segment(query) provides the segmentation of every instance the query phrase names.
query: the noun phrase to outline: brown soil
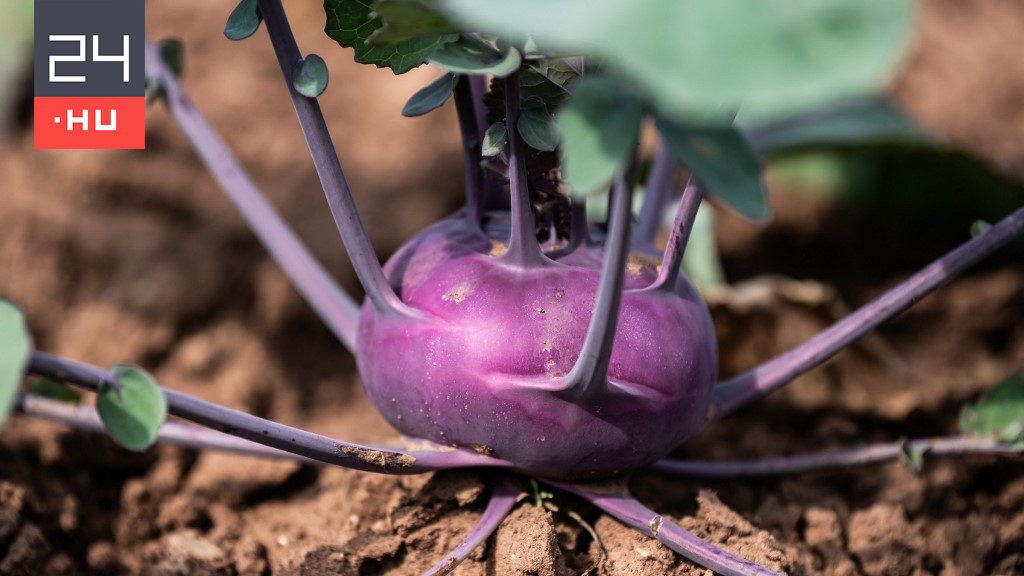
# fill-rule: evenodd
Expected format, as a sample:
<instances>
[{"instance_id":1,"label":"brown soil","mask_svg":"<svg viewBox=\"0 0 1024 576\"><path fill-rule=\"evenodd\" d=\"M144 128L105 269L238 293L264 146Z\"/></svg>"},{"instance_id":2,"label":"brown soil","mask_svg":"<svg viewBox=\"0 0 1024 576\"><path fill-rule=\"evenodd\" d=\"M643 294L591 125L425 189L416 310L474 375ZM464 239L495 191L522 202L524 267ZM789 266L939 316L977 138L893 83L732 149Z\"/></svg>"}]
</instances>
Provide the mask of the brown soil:
<instances>
[{"instance_id":1,"label":"brown soil","mask_svg":"<svg viewBox=\"0 0 1024 576\"><path fill-rule=\"evenodd\" d=\"M378 441L394 435L361 392L352 360L293 291L207 175L159 106L150 112L147 152L36 152L27 131L14 135L0 154L0 292L26 309L39 348L99 364L127 361L150 367L165 385L305 428L353 441ZM16 417L0 437L0 574L416 574L440 559L478 519L490 477L474 472L392 477L160 446L144 454L129 454L103 437ZM641 500L703 537L770 566L798 575L1024 574L1024 477L1020 463L974 458L930 460L918 475L900 463L805 476L737 481L690 481L637 473L630 484ZM825 366L764 401L726 420L680 450L679 457L721 458L773 455L955 431L958 407L1024 364L1024 270L1006 254L949 286ZM382 254L459 203L461 171L452 109L412 121L397 117L404 100L434 74L424 69L403 77L354 65L321 35L318 4L289 2L304 47L328 56L333 84L323 100L359 204ZM149 5L151 34L183 36L188 52L186 86L283 212L347 288L355 289L262 33L238 45L222 38L223 5L190 0ZM1011 55L1013 33L1024 31L1024 14L1011 2L934 1L925 3L923 37L896 92L936 130L989 155L1010 173L1024 174L1024 151L1011 120L1024 117L1020 98L987 109L976 98L979 82L1016 83L1001 94L1022 94L1024 72ZM906 273L908 260L923 264L945 246L913 243L905 233L897 250L874 250L853 260L868 280L853 282L825 257L823 282L757 278L712 298L724 374L732 374L799 342ZM575 498L558 493L555 513L523 502L457 574L630 574L707 574ZM742 275L804 269L821 235L848 247L831 258L846 258L862 238L888 234L867 221L781 190L774 199L778 220L761 230L725 219L722 232L728 265ZM762 239L801 237L804 250ZM967 115L984 107L991 112L992 125ZM970 104L948 113L958 93ZM1002 59L987 59L1001 38Z\"/></svg>"}]
</instances>

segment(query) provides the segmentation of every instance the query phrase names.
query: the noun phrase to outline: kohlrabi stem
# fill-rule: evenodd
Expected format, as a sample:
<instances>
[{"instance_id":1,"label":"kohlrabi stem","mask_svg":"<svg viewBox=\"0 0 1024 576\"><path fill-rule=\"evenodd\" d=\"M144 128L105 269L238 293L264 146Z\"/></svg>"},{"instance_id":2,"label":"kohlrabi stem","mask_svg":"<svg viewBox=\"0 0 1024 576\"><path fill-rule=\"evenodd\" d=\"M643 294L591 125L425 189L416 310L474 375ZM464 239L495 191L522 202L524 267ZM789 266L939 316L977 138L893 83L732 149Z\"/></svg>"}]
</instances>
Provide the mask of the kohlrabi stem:
<instances>
[{"instance_id":1,"label":"kohlrabi stem","mask_svg":"<svg viewBox=\"0 0 1024 576\"><path fill-rule=\"evenodd\" d=\"M1024 233L1024 208L1020 208L984 232L943 256L898 285L799 346L749 371L719 384L715 389L713 402L708 415L708 420L716 420L783 385L822 363L873 328L903 311L946 281L956 276L985 257Z\"/></svg>"},{"instance_id":2,"label":"kohlrabi stem","mask_svg":"<svg viewBox=\"0 0 1024 576\"><path fill-rule=\"evenodd\" d=\"M665 142L661 142L656 151L645 189L645 193L636 228L633 237L634 244L646 247L653 246L661 226L662 215L668 202L675 175L679 167L678 163L673 153Z\"/></svg>"},{"instance_id":3,"label":"kohlrabi stem","mask_svg":"<svg viewBox=\"0 0 1024 576\"><path fill-rule=\"evenodd\" d=\"M355 352L359 310L357 303L343 291L317 261L265 198L227 146L197 109L159 56L157 48L147 41L146 46L146 74L158 83L169 111L189 140L199 156L264 246L317 314L351 352Z\"/></svg>"},{"instance_id":4,"label":"kohlrabi stem","mask_svg":"<svg viewBox=\"0 0 1024 576\"><path fill-rule=\"evenodd\" d=\"M466 76L458 76L454 96L462 141L465 176L466 198L466 212L467 216L475 226L479 226L482 212L482 180L481 155L482 137L478 126L471 85L471 78Z\"/></svg>"},{"instance_id":5,"label":"kohlrabi stem","mask_svg":"<svg viewBox=\"0 0 1024 576\"><path fill-rule=\"evenodd\" d=\"M477 523L460 543L440 561L423 573L423 576L439 576L449 574L479 546L483 544L509 514L516 502L520 492L500 482L495 488L481 517Z\"/></svg>"},{"instance_id":6,"label":"kohlrabi stem","mask_svg":"<svg viewBox=\"0 0 1024 576\"><path fill-rule=\"evenodd\" d=\"M477 134L480 142L483 143L484 134L489 126L487 120L487 112L484 100L484 95L488 92L487 81L486 77L482 75L472 75L468 77L471 96L471 101L473 105L474 116L476 120Z\"/></svg>"},{"instance_id":7,"label":"kohlrabi stem","mask_svg":"<svg viewBox=\"0 0 1024 576\"><path fill-rule=\"evenodd\" d=\"M658 276L650 288L668 291L673 291L679 275L686 246L698 211L703 197L703 193L692 176L687 183L667 242Z\"/></svg>"},{"instance_id":8,"label":"kohlrabi stem","mask_svg":"<svg viewBox=\"0 0 1024 576\"><path fill-rule=\"evenodd\" d=\"M624 487L608 489L579 484L544 481L548 484L563 489L580 497L624 523L650 537L657 539L666 546L691 561L724 576L783 576L776 572L745 559L705 541L645 506L628 493Z\"/></svg>"},{"instance_id":9,"label":"kohlrabi stem","mask_svg":"<svg viewBox=\"0 0 1024 576\"><path fill-rule=\"evenodd\" d=\"M511 73L505 80L506 91L506 120L509 149L509 179L511 195L511 232L507 252L501 257L506 263L525 268L544 266L549 261L543 254L537 237L526 172L524 143L518 132L517 125L520 114L520 99L519 72Z\"/></svg>"},{"instance_id":10,"label":"kohlrabi stem","mask_svg":"<svg viewBox=\"0 0 1024 576\"><path fill-rule=\"evenodd\" d=\"M612 351L623 291L625 266L629 251L632 187L628 185L626 177L620 174L616 177L613 187L615 202L610 215L610 226L605 246L605 253L593 312L580 355L565 380L565 388L560 392L572 397L583 397L603 391L608 383L608 368Z\"/></svg>"},{"instance_id":11,"label":"kohlrabi stem","mask_svg":"<svg viewBox=\"0 0 1024 576\"><path fill-rule=\"evenodd\" d=\"M199 450L212 450L277 459L297 460L306 463L319 463L293 453L283 451L209 429L183 422L167 421L161 426L158 436L158 441ZM22 414L88 431L105 432L105 428L96 410L90 406L54 400L29 394L21 396L16 400L14 409Z\"/></svg>"},{"instance_id":12,"label":"kohlrabi stem","mask_svg":"<svg viewBox=\"0 0 1024 576\"><path fill-rule=\"evenodd\" d=\"M318 102L297 92L293 85L293 70L302 58L279 0L259 0L259 6L277 57L286 85L334 219L355 271L366 292L367 296L380 313L415 314L399 300L387 280L359 215Z\"/></svg>"},{"instance_id":13,"label":"kohlrabi stem","mask_svg":"<svg viewBox=\"0 0 1024 576\"><path fill-rule=\"evenodd\" d=\"M281 424L162 387L171 414L221 432L317 461L363 471L394 474L413 474L432 470L471 467L510 467L509 463L461 449L441 451L406 451L348 443ZM105 385L120 385L116 376L108 370L41 352L33 352L27 369L29 373L67 382L95 392Z\"/></svg>"},{"instance_id":14,"label":"kohlrabi stem","mask_svg":"<svg viewBox=\"0 0 1024 576\"><path fill-rule=\"evenodd\" d=\"M846 449L825 451L791 456L729 461L701 461L665 459L653 464L649 469L667 474L699 478L729 478L791 474L864 465L905 458L910 454L917 453L927 456L955 455L960 456L978 455L995 456L1024 456L1024 446L1003 444L987 439L960 436L956 437L918 439Z\"/></svg>"}]
</instances>

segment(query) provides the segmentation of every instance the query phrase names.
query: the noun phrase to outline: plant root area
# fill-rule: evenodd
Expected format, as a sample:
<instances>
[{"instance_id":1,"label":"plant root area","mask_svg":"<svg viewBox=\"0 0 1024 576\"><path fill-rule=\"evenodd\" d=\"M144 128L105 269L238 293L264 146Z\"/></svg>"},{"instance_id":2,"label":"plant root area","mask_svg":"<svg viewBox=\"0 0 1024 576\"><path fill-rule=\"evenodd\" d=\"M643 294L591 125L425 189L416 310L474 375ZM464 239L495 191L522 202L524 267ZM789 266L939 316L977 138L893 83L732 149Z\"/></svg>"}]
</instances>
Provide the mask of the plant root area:
<instances>
[{"instance_id":1,"label":"plant root area","mask_svg":"<svg viewBox=\"0 0 1024 576\"><path fill-rule=\"evenodd\" d=\"M353 361L296 294L203 169L159 104L149 111L148 151L35 151L25 119L0 148L0 293L24 308L39 349L102 365L128 361L149 368L164 385L338 438L378 443L395 437L362 392ZM418 574L455 546L481 515L493 475L471 471L395 477L162 446L138 455L119 448L103 436L14 416L0 435L0 575L223 575ZM795 476L707 481L634 473L629 486L642 502L704 538L771 568L794 574L863 575L1024 575L1024 463L983 458L927 458L920 473L901 462ZM788 388L718 423L675 453L679 458L726 459L773 456L955 432L960 407L1024 365L1024 271L1019 244L973 270ZM722 376L734 374L802 341L966 237L970 210L892 215L894 209L845 205L771 179L776 219L760 229L721 213L718 236L733 287L708 293L719 338ZM462 180L456 120L450 107L418 120L398 117L405 99L435 74L423 69L401 77L355 65L323 36L319 4L286 2L304 49L326 55L333 81L322 102L379 254L386 257L405 238L459 206ZM148 7L152 37L180 36L186 45L185 85L286 217L347 289L357 289L315 179L263 31L241 44L223 39L224 5L190 0ZM1020 93L1024 71L1000 41L1024 33L1024 12L1015 3L925 1L921 36L892 92L934 133L985 156L1007 174L1024 174L1024 146L986 137L994 119L952 100L956 93ZM709 574L574 497L556 491L546 508L524 498L491 538L455 572L464 575L686 575ZM1020 98L1001 100L996 136L1024 121Z\"/></svg>"}]
</instances>

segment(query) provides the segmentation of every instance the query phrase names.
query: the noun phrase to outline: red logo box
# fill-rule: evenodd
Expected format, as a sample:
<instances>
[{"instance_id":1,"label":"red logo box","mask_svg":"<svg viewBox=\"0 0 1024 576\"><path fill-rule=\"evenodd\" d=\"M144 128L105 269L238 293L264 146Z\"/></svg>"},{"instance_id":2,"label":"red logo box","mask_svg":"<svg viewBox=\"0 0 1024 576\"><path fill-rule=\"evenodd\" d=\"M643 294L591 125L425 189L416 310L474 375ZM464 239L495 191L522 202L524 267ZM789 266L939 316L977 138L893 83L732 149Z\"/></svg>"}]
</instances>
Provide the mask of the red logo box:
<instances>
[{"instance_id":1,"label":"red logo box","mask_svg":"<svg viewBox=\"0 0 1024 576\"><path fill-rule=\"evenodd\" d=\"M143 149L145 145L145 120L146 102L145 97L78 97L34 97L34 143L36 149Z\"/></svg>"}]
</instances>

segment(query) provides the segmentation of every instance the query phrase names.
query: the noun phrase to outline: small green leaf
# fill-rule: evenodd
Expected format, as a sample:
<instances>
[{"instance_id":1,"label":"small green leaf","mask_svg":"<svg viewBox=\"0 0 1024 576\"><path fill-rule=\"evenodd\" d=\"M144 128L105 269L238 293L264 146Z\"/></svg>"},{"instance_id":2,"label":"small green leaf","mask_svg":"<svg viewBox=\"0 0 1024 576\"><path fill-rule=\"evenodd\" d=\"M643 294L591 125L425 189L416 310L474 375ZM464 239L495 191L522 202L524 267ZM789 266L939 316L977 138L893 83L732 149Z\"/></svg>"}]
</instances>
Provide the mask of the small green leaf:
<instances>
[{"instance_id":1,"label":"small green leaf","mask_svg":"<svg viewBox=\"0 0 1024 576\"><path fill-rule=\"evenodd\" d=\"M368 0L324 0L324 7L327 18L325 33L343 47L354 48L356 62L391 68L395 74L401 74L426 62L426 58L440 47L459 38L458 34L442 34L411 38L398 42L380 45L368 43L368 39L384 25L383 19L371 10Z\"/></svg>"},{"instance_id":2,"label":"small green leaf","mask_svg":"<svg viewBox=\"0 0 1024 576\"><path fill-rule=\"evenodd\" d=\"M531 97L523 102L517 127L519 134L527 144L536 150L545 151L554 151L558 144L558 135L554 127L554 121L542 100Z\"/></svg>"},{"instance_id":3,"label":"small green leaf","mask_svg":"<svg viewBox=\"0 0 1024 576\"><path fill-rule=\"evenodd\" d=\"M482 155L485 157L493 157L498 155L504 150L507 143L507 131L504 122L496 122L489 127L485 132L482 147Z\"/></svg>"},{"instance_id":4,"label":"small green leaf","mask_svg":"<svg viewBox=\"0 0 1024 576\"><path fill-rule=\"evenodd\" d=\"M984 233L993 226L992 224L984 220L979 219L971 223L970 229L970 233L972 237L976 237Z\"/></svg>"},{"instance_id":5,"label":"small green leaf","mask_svg":"<svg viewBox=\"0 0 1024 576\"><path fill-rule=\"evenodd\" d=\"M572 97L558 115L556 123L561 139L563 177L572 185L574 193L586 195L605 187L625 163L636 144L642 116L641 102L631 93L622 89L616 82L606 77L590 76L580 81L573 90Z\"/></svg>"},{"instance_id":6,"label":"small green leaf","mask_svg":"<svg viewBox=\"0 0 1024 576\"><path fill-rule=\"evenodd\" d=\"M922 447L913 445L905 441L901 445L901 459L913 472L918 473L923 470L924 462L924 457L926 449Z\"/></svg>"},{"instance_id":7,"label":"small green leaf","mask_svg":"<svg viewBox=\"0 0 1024 576\"><path fill-rule=\"evenodd\" d=\"M702 290L708 289L725 284L725 278L715 238L715 228L714 213L708 203L702 203L695 217L683 257L682 266L688 278ZM670 226L677 210L671 210L667 214Z\"/></svg>"},{"instance_id":8,"label":"small green leaf","mask_svg":"<svg viewBox=\"0 0 1024 576\"><path fill-rule=\"evenodd\" d=\"M224 30L224 34L228 39L236 41L244 39L255 33L262 21L262 16L259 9L257 0L241 0L228 17Z\"/></svg>"},{"instance_id":9,"label":"small green leaf","mask_svg":"<svg viewBox=\"0 0 1024 576\"><path fill-rule=\"evenodd\" d=\"M328 85L329 73L325 62L318 54L311 53L299 62L293 70L293 85L296 91L306 97L315 98L322 94Z\"/></svg>"},{"instance_id":10,"label":"small green leaf","mask_svg":"<svg viewBox=\"0 0 1024 576\"><path fill-rule=\"evenodd\" d=\"M155 442L160 428L167 416L167 404L164 394L152 376L140 368L124 365L116 365L111 370L123 387L119 390L113 386L106 386L100 389L97 396L97 409L101 419L113 439L122 446L130 450L137 451L145 450Z\"/></svg>"},{"instance_id":11,"label":"small green leaf","mask_svg":"<svg viewBox=\"0 0 1024 576\"><path fill-rule=\"evenodd\" d=\"M1000 442L1011 444L1024 440L1024 371L1013 375L985 394L978 403L966 406L961 412L960 427L963 433L994 439Z\"/></svg>"},{"instance_id":12,"label":"small green leaf","mask_svg":"<svg viewBox=\"0 0 1024 576\"><path fill-rule=\"evenodd\" d=\"M371 8L383 21L382 27L373 32L368 39L369 44L380 45L393 44L420 37L454 33L458 33L458 28L425 0L376 0Z\"/></svg>"},{"instance_id":13,"label":"small green leaf","mask_svg":"<svg viewBox=\"0 0 1024 576\"><path fill-rule=\"evenodd\" d=\"M402 114L407 117L416 117L427 113L443 105L452 94L458 77L451 72L442 76L414 94L407 102L402 110Z\"/></svg>"},{"instance_id":14,"label":"small green leaf","mask_svg":"<svg viewBox=\"0 0 1024 576\"><path fill-rule=\"evenodd\" d=\"M184 69L184 50L182 41L177 38L168 38L158 42L157 46L161 59L174 76L178 78L182 76Z\"/></svg>"},{"instance_id":15,"label":"small green leaf","mask_svg":"<svg viewBox=\"0 0 1024 576\"><path fill-rule=\"evenodd\" d=\"M463 36L456 41L443 45L429 55L428 60L431 64L448 71L463 74L488 74L498 77L504 77L518 69L521 63L520 53L514 48L509 47L506 51L502 52L483 42L473 37Z\"/></svg>"},{"instance_id":16,"label":"small green leaf","mask_svg":"<svg viewBox=\"0 0 1024 576\"><path fill-rule=\"evenodd\" d=\"M758 156L744 136L734 128L727 126L694 126L658 117L657 128L682 165L692 172L709 192L747 218L761 220L767 217L769 213L767 194L762 177L762 166Z\"/></svg>"},{"instance_id":17,"label":"small green leaf","mask_svg":"<svg viewBox=\"0 0 1024 576\"><path fill-rule=\"evenodd\" d=\"M929 137L903 112L891 104L877 97L870 97L842 101L804 113L754 127L747 131L748 137L758 150L772 154L785 153L815 148L843 148L888 145L919 146L929 143Z\"/></svg>"},{"instance_id":18,"label":"small green leaf","mask_svg":"<svg viewBox=\"0 0 1024 576\"><path fill-rule=\"evenodd\" d=\"M11 410L21 381L32 350L32 345L22 312L9 302L0 299L0 426L5 422Z\"/></svg>"},{"instance_id":19,"label":"small green leaf","mask_svg":"<svg viewBox=\"0 0 1024 576\"><path fill-rule=\"evenodd\" d=\"M35 395L69 403L79 403L81 399L81 394L67 385L61 382L47 378L38 378L30 385L30 393Z\"/></svg>"}]
</instances>

